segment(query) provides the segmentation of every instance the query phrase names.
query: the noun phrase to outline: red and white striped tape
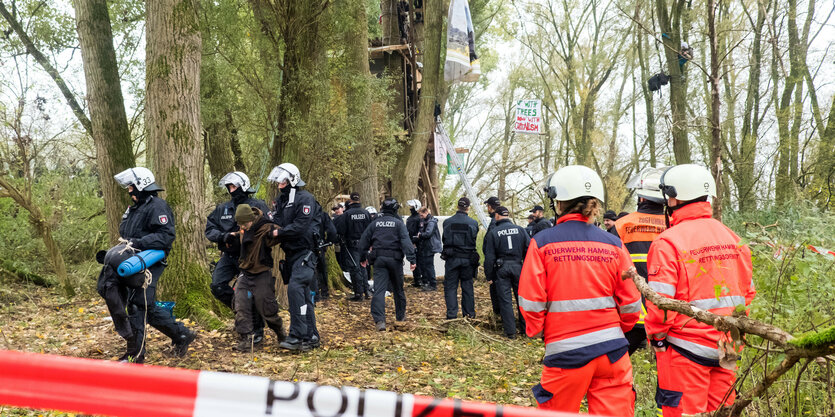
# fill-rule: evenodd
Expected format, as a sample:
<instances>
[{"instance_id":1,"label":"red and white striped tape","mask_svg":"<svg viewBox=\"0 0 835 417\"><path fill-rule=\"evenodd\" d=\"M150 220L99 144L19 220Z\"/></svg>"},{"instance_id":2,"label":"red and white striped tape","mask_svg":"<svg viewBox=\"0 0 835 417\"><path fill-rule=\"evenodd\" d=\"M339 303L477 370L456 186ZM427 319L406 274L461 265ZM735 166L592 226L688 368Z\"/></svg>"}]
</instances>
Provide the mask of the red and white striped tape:
<instances>
[{"instance_id":1,"label":"red and white striped tape","mask_svg":"<svg viewBox=\"0 0 835 417\"><path fill-rule=\"evenodd\" d=\"M831 258L835 258L835 251L834 251L824 248L811 245L807 245L808 249L815 253L822 254L820 255L825 255Z\"/></svg>"},{"instance_id":2,"label":"red and white striped tape","mask_svg":"<svg viewBox=\"0 0 835 417\"><path fill-rule=\"evenodd\" d=\"M348 387L321 386L311 383L293 383L252 376L120 363L115 362L8 351L0 351L0 405L76 412L123 417L259 417L264 416L299 417L567 417L576 415L545 411L532 408L460 401Z\"/></svg>"}]
</instances>

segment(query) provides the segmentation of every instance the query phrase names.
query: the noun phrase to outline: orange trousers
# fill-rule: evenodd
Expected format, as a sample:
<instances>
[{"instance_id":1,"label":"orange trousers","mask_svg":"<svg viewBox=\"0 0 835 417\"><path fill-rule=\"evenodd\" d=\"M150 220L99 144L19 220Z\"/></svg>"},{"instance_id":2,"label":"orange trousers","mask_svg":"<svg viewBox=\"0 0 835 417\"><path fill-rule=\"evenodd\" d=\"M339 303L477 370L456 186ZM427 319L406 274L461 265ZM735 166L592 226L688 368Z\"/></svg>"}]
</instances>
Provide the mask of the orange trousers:
<instances>
[{"instance_id":1,"label":"orange trousers","mask_svg":"<svg viewBox=\"0 0 835 417\"><path fill-rule=\"evenodd\" d=\"M540 403L539 407L545 409L575 413L579 412L583 398L587 397L589 414L596 415L634 417L635 395L632 385L633 381L631 361L628 354L624 354L616 363L610 363L608 356L604 355L596 358L581 368L571 369L544 367L541 379L541 387L533 388L539 399L547 398L548 393L552 395L548 400Z\"/></svg>"},{"instance_id":2,"label":"orange trousers","mask_svg":"<svg viewBox=\"0 0 835 417\"><path fill-rule=\"evenodd\" d=\"M715 411L723 405L732 405L736 397L733 388L735 380L735 372L719 367L706 366L693 362L669 347L663 352L656 352L658 377L658 386L656 394L657 407L661 409L664 417L679 417L683 414L694 414Z\"/></svg>"}]
</instances>

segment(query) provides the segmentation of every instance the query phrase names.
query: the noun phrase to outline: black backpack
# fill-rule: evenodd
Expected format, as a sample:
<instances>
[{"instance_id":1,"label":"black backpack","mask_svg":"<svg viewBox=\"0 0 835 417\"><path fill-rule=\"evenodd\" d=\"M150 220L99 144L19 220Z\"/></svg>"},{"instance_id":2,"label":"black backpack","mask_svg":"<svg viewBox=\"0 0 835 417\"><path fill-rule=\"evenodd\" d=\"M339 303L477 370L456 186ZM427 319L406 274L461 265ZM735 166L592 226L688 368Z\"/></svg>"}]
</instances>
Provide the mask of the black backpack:
<instances>
[{"instance_id":1,"label":"black backpack","mask_svg":"<svg viewBox=\"0 0 835 417\"><path fill-rule=\"evenodd\" d=\"M648 85L649 91L658 91L663 85L667 85L670 78L671 77L661 72L649 78L647 83Z\"/></svg>"}]
</instances>

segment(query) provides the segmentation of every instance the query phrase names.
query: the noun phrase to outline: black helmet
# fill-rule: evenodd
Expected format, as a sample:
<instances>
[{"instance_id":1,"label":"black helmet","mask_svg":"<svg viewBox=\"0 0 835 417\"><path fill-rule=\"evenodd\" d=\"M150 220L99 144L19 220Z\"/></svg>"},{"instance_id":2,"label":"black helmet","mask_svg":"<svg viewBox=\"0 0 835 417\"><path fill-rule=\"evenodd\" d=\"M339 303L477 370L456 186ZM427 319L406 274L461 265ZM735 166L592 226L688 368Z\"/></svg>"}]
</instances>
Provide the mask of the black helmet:
<instances>
[{"instance_id":1,"label":"black helmet","mask_svg":"<svg viewBox=\"0 0 835 417\"><path fill-rule=\"evenodd\" d=\"M381 206L381 211L388 212L396 212L399 210L400 206L399 202L395 198L391 197L387 197L383 202Z\"/></svg>"}]
</instances>

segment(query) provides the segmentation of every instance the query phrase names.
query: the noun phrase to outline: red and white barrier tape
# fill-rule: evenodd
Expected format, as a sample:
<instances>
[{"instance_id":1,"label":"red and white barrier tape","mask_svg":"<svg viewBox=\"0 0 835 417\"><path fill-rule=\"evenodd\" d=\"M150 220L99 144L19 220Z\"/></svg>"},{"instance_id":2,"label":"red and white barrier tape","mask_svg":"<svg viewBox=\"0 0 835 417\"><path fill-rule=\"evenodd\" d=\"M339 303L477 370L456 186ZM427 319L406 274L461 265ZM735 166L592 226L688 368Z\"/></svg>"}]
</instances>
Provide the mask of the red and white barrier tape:
<instances>
[{"instance_id":1,"label":"red and white barrier tape","mask_svg":"<svg viewBox=\"0 0 835 417\"><path fill-rule=\"evenodd\" d=\"M267 378L233 374L118 363L106 361L7 351L0 351L0 405L40 409L47 409L123 417L253 417L257 416L308 417L569 417L575 414L558 413L524 407L469 402L347 387L320 386L312 383L296 383L271 380Z\"/></svg>"},{"instance_id":2,"label":"red and white barrier tape","mask_svg":"<svg viewBox=\"0 0 835 417\"><path fill-rule=\"evenodd\" d=\"M771 242L763 242L762 244L771 248L774 249L773 257L777 259L781 259L786 251L791 248L786 246L775 244ZM810 250L811 252L822 255L830 259L835 259L835 251L827 249L822 247L811 245L806 245L806 248ZM795 249L802 247L798 244L794 246L794 250Z\"/></svg>"}]
</instances>

